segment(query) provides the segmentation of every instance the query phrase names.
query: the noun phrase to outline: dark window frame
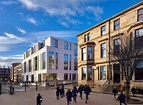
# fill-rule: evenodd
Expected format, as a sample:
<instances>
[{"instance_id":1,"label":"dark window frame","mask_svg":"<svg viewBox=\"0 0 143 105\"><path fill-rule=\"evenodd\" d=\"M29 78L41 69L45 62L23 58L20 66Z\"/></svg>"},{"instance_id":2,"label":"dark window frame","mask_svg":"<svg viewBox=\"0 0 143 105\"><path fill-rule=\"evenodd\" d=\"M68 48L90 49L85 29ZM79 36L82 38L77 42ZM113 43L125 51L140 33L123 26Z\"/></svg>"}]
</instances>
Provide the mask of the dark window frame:
<instances>
[{"instance_id":1,"label":"dark window frame","mask_svg":"<svg viewBox=\"0 0 143 105\"><path fill-rule=\"evenodd\" d=\"M91 40L90 39L90 33L87 33L87 41Z\"/></svg>"},{"instance_id":2,"label":"dark window frame","mask_svg":"<svg viewBox=\"0 0 143 105\"><path fill-rule=\"evenodd\" d=\"M87 42L87 37L88 36L84 35L84 42Z\"/></svg>"},{"instance_id":3,"label":"dark window frame","mask_svg":"<svg viewBox=\"0 0 143 105\"><path fill-rule=\"evenodd\" d=\"M105 25L101 27L101 36L105 35L106 33L106 25Z\"/></svg>"},{"instance_id":4,"label":"dark window frame","mask_svg":"<svg viewBox=\"0 0 143 105\"><path fill-rule=\"evenodd\" d=\"M138 31L141 30L143 30L143 28L138 28L140 29L136 29L135 32L135 47L136 49L140 49L143 48L143 35L141 36L137 36L139 35Z\"/></svg>"},{"instance_id":5,"label":"dark window frame","mask_svg":"<svg viewBox=\"0 0 143 105\"><path fill-rule=\"evenodd\" d=\"M139 21L143 20L143 8L142 8L138 10L137 13L137 21ZM141 14L140 12L141 10Z\"/></svg>"},{"instance_id":6,"label":"dark window frame","mask_svg":"<svg viewBox=\"0 0 143 105\"><path fill-rule=\"evenodd\" d=\"M81 53L82 53L81 56L82 54L81 60L83 61L87 59L87 55L86 57L85 55L86 58L84 58L84 54L86 55L87 54L86 47L84 47L80 50L82 50ZM83 49L85 49L85 53L84 50Z\"/></svg>"},{"instance_id":7,"label":"dark window frame","mask_svg":"<svg viewBox=\"0 0 143 105\"><path fill-rule=\"evenodd\" d=\"M122 43L120 42L120 38L114 39L114 54L119 53L120 52L120 44ZM116 42L117 41L117 42ZM118 42L119 41L119 42ZM119 42L120 42L120 43Z\"/></svg>"},{"instance_id":8,"label":"dark window frame","mask_svg":"<svg viewBox=\"0 0 143 105\"><path fill-rule=\"evenodd\" d=\"M116 30L120 28L120 19L118 19L114 21L114 30Z\"/></svg>"},{"instance_id":9,"label":"dark window frame","mask_svg":"<svg viewBox=\"0 0 143 105\"><path fill-rule=\"evenodd\" d=\"M82 80L86 80L87 78L87 71L86 67L82 67L81 70L82 73L81 77L82 75ZM85 72L85 73L84 74L84 72Z\"/></svg>"},{"instance_id":10,"label":"dark window frame","mask_svg":"<svg viewBox=\"0 0 143 105\"><path fill-rule=\"evenodd\" d=\"M58 68L58 53L56 51L55 57L56 55L55 59L56 57L55 62L56 60L56 71Z\"/></svg>"},{"instance_id":11,"label":"dark window frame","mask_svg":"<svg viewBox=\"0 0 143 105\"><path fill-rule=\"evenodd\" d=\"M64 73L64 80L68 80L68 73Z\"/></svg>"},{"instance_id":12,"label":"dark window frame","mask_svg":"<svg viewBox=\"0 0 143 105\"><path fill-rule=\"evenodd\" d=\"M29 72L33 71L31 70L32 68L32 63L31 59L28 61L29 65Z\"/></svg>"},{"instance_id":13,"label":"dark window frame","mask_svg":"<svg viewBox=\"0 0 143 105\"><path fill-rule=\"evenodd\" d=\"M64 41L64 49L67 50L68 50L68 42Z\"/></svg>"},{"instance_id":14,"label":"dark window frame","mask_svg":"<svg viewBox=\"0 0 143 105\"><path fill-rule=\"evenodd\" d=\"M93 47L92 46L88 46L87 49L87 59L89 60L93 59ZM91 48L91 51L88 49ZM90 55L90 56L89 57L89 55Z\"/></svg>"},{"instance_id":15,"label":"dark window frame","mask_svg":"<svg viewBox=\"0 0 143 105\"><path fill-rule=\"evenodd\" d=\"M68 65L69 62L68 61L69 57L68 59L68 54L64 54L64 70L68 70L69 68L69 63Z\"/></svg>"},{"instance_id":16,"label":"dark window frame","mask_svg":"<svg viewBox=\"0 0 143 105\"><path fill-rule=\"evenodd\" d=\"M101 45L101 58L104 58L106 57L106 43L103 43ZM104 49L105 51L105 57L104 56ZM102 46L105 44L105 48Z\"/></svg>"}]
</instances>

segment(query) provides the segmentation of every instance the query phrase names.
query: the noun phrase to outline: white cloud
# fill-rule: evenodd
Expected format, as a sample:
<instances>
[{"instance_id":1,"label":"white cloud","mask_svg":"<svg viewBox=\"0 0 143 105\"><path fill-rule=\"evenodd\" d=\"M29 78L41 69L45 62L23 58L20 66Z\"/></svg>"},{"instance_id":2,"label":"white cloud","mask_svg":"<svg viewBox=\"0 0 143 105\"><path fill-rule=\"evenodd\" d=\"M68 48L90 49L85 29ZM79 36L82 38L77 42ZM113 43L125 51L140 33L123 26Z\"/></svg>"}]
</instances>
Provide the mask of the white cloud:
<instances>
[{"instance_id":1,"label":"white cloud","mask_svg":"<svg viewBox=\"0 0 143 105\"><path fill-rule=\"evenodd\" d=\"M32 35L36 35L36 36L38 40L42 40L49 37L50 36L56 37L59 38L64 38L62 39L67 38L71 38L76 37L76 35L80 32L76 31L44 31L40 32L36 32L29 34Z\"/></svg>"},{"instance_id":2,"label":"white cloud","mask_svg":"<svg viewBox=\"0 0 143 105\"><path fill-rule=\"evenodd\" d=\"M35 32L27 34L31 37L27 37L29 38L30 41L31 39L31 44L28 46L31 47L32 46L39 41L42 41L46 39L50 36L56 37L59 38L66 40L68 39L70 42L70 38L72 42L72 39L76 39L76 35L80 32L76 31L43 31L41 32Z\"/></svg>"},{"instance_id":3,"label":"white cloud","mask_svg":"<svg viewBox=\"0 0 143 105\"><path fill-rule=\"evenodd\" d=\"M4 35L0 35L0 47L1 45L0 52L11 50L9 49L12 48L13 45L19 44L27 41L25 39L12 34L5 32Z\"/></svg>"},{"instance_id":4,"label":"white cloud","mask_svg":"<svg viewBox=\"0 0 143 105\"><path fill-rule=\"evenodd\" d=\"M68 28L69 28L69 25L64 21L59 21L60 24Z\"/></svg>"},{"instance_id":5,"label":"white cloud","mask_svg":"<svg viewBox=\"0 0 143 105\"><path fill-rule=\"evenodd\" d=\"M27 20L29 22L33 24L38 25L35 19L33 18L28 17Z\"/></svg>"},{"instance_id":6,"label":"white cloud","mask_svg":"<svg viewBox=\"0 0 143 105\"><path fill-rule=\"evenodd\" d=\"M38 6L35 2L34 4L34 1L28 0L19 0L23 5L30 9L34 9L38 8Z\"/></svg>"},{"instance_id":7,"label":"white cloud","mask_svg":"<svg viewBox=\"0 0 143 105\"><path fill-rule=\"evenodd\" d=\"M93 19L94 17L96 21L97 20L100 19L102 14L103 14L103 8L97 5L97 3L105 1L105 0L75 0L45 0L19 0L23 5L25 7L30 10L35 10L33 11L38 10L36 11L41 10L42 10L46 12L49 16L57 16L60 20L62 16L64 22L60 21L58 21L62 24L67 27L68 25L65 23L67 22L71 24L76 24L74 23L78 24L79 22L80 21L73 18L78 17L87 17L87 14L93 15ZM67 20L65 20L65 17L71 18L69 19L75 22L71 22Z\"/></svg>"},{"instance_id":8,"label":"white cloud","mask_svg":"<svg viewBox=\"0 0 143 105\"><path fill-rule=\"evenodd\" d=\"M70 39L75 38L76 38L76 35L80 32L76 31L43 31L41 32L37 32L29 33L24 36L26 38L19 37L13 34L5 32L4 35L0 35L0 45L1 47L0 52L8 51L13 47L11 46L19 45L21 43L27 42L26 40L27 38L31 41L27 43L29 43L29 47L33 46L33 45L39 41L43 41L44 40L50 36L51 36L63 39L70 38ZM0 64L5 66L10 65L15 62L21 62L22 58L22 55L12 55L10 56L0 56Z\"/></svg>"},{"instance_id":9,"label":"white cloud","mask_svg":"<svg viewBox=\"0 0 143 105\"><path fill-rule=\"evenodd\" d=\"M26 32L26 31L17 27L17 30L23 34L27 33Z\"/></svg>"},{"instance_id":10,"label":"white cloud","mask_svg":"<svg viewBox=\"0 0 143 105\"><path fill-rule=\"evenodd\" d=\"M103 14L103 9L101 7L97 6L88 6L87 9L87 13L89 11L93 13L95 17L95 20L97 20L101 19L101 14Z\"/></svg>"},{"instance_id":11,"label":"white cloud","mask_svg":"<svg viewBox=\"0 0 143 105\"><path fill-rule=\"evenodd\" d=\"M21 62L22 60L22 55L12 55L10 56L0 56L0 66L9 66L13 63L17 62Z\"/></svg>"},{"instance_id":12,"label":"white cloud","mask_svg":"<svg viewBox=\"0 0 143 105\"><path fill-rule=\"evenodd\" d=\"M18 37L12 34L8 33L5 32L4 34L9 38L11 39L18 38Z\"/></svg>"},{"instance_id":13,"label":"white cloud","mask_svg":"<svg viewBox=\"0 0 143 105\"><path fill-rule=\"evenodd\" d=\"M70 25L69 27L70 23L76 25L77 24L81 24L81 22L79 20L71 18L67 16L67 18L66 16L63 20L63 18L59 19L59 21L58 22L62 25L68 28L70 27Z\"/></svg>"},{"instance_id":14,"label":"white cloud","mask_svg":"<svg viewBox=\"0 0 143 105\"><path fill-rule=\"evenodd\" d=\"M0 48L0 52L4 52L9 50L11 48L7 45L2 46Z\"/></svg>"},{"instance_id":15,"label":"white cloud","mask_svg":"<svg viewBox=\"0 0 143 105\"><path fill-rule=\"evenodd\" d=\"M10 0L8 1L4 1L0 2L0 4L8 5L17 4L17 2L15 1Z\"/></svg>"}]
</instances>

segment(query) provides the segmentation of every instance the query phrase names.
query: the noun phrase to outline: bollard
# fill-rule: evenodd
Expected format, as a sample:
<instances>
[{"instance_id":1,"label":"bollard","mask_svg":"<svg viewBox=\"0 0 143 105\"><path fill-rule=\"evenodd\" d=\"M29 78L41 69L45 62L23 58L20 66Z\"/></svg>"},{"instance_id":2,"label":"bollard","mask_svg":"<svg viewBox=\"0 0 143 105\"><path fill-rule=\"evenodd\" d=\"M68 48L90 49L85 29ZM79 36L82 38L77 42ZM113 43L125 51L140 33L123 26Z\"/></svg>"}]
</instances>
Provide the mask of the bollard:
<instances>
[{"instance_id":1,"label":"bollard","mask_svg":"<svg viewBox=\"0 0 143 105\"><path fill-rule=\"evenodd\" d=\"M38 87L37 84L37 80L36 82L36 92Z\"/></svg>"},{"instance_id":2,"label":"bollard","mask_svg":"<svg viewBox=\"0 0 143 105\"><path fill-rule=\"evenodd\" d=\"M10 96L12 94L14 94L14 87L10 87L10 94L9 92Z\"/></svg>"},{"instance_id":3,"label":"bollard","mask_svg":"<svg viewBox=\"0 0 143 105\"><path fill-rule=\"evenodd\" d=\"M24 82L25 90L26 93L26 82Z\"/></svg>"},{"instance_id":4,"label":"bollard","mask_svg":"<svg viewBox=\"0 0 143 105\"><path fill-rule=\"evenodd\" d=\"M48 88L47 83L47 79L46 82L46 91Z\"/></svg>"},{"instance_id":5,"label":"bollard","mask_svg":"<svg viewBox=\"0 0 143 105\"><path fill-rule=\"evenodd\" d=\"M10 96L12 94L14 94L14 92L13 81L11 79L10 82L9 92Z\"/></svg>"},{"instance_id":6,"label":"bollard","mask_svg":"<svg viewBox=\"0 0 143 105\"><path fill-rule=\"evenodd\" d=\"M1 94L1 82L0 84L0 96Z\"/></svg>"}]
</instances>

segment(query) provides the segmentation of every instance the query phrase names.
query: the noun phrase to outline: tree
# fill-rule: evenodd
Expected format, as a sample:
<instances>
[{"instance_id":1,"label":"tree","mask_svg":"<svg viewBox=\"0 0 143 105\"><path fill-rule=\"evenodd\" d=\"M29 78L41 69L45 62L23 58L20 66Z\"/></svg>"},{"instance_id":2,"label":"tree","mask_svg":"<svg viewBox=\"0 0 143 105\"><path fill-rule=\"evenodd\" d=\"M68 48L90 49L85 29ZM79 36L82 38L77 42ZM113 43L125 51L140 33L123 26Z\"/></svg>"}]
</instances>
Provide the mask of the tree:
<instances>
[{"instance_id":1,"label":"tree","mask_svg":"<svg viewBox=\"0 0 143 105\"><path fill-rule=\"evenodd\" d=\"M110 48L110 51L111 63L118 63L120 66L120 71L119 71L125 81L125 86L126 84L125 91L127 100L128 99L130 99L130 80L132 80L132 77L135 72L137 66L139 62L143 57L143 52L142 54L141 48L138 48L136 47L137 43L141 43L140 42L136 42L135 39L132 34L128 35L127 34L123 34L118 36L118 39L116 39L112 42L114 42Z\"/></svg>"}]
</instances>

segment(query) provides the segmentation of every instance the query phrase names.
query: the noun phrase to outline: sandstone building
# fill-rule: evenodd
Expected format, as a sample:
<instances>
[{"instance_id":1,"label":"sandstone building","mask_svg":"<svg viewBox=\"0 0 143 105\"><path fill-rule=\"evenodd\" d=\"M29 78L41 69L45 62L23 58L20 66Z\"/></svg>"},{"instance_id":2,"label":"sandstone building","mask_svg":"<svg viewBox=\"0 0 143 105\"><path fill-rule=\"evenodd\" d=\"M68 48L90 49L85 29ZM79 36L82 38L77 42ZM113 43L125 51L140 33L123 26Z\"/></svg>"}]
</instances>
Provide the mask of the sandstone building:
<instances>
[{"instance_id":1,"label":"sandstone building","mask_svg":"<svg viewBox=\"0 0 143 105\"><path fill-rule=\"evenodd\" d=\"M114 46L115 49L118 49L119 46L117 42L119 42L120 38L118 37L121 35L132 35L133 38L135 38L136 43L139 42L141 43L136 44L136 48L137 47L141 49L143 48L143 2L139 2L139 3L127 9L96 25L88 29L81 33L77 36L78 40L78 80L79 84L97 84L102 85L106 83L107 83L107 81L111 80L111 83L121 83L122 79L120 73L115 72L121 69L119 65L120 64L112 64L110 61L110 57L108 51L110 51L110 46ZM135 70L140 70L140 74L137 75L136 72L135 72L131 81L133 85L137 85L138 83L143 85L143 61L140 61L140 62L137 69Z\"/></svg>"}]
</instances>

